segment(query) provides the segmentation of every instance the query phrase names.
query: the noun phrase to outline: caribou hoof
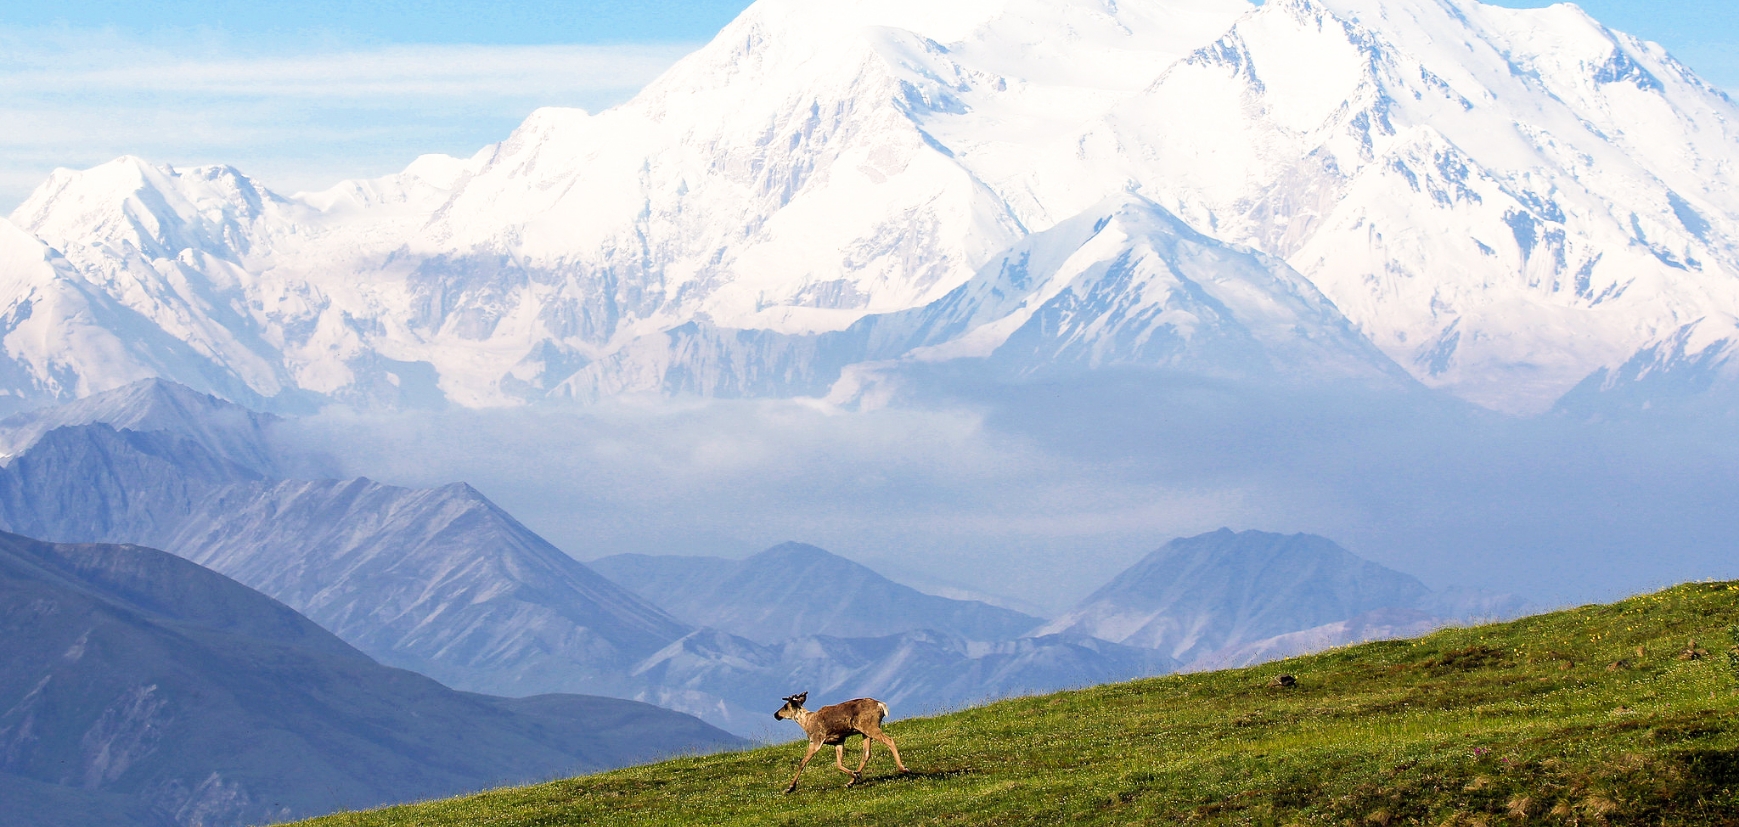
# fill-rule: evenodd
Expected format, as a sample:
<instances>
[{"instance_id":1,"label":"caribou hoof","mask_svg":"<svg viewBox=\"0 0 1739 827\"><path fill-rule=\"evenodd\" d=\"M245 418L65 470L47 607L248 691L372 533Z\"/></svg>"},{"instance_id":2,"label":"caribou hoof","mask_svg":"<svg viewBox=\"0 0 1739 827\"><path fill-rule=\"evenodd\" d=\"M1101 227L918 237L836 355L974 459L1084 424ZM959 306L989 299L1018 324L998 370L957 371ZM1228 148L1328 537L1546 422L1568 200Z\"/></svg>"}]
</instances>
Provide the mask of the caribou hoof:
<instances>
[{"instance_id":1,"label":"caribou hoof","mask_svg":"<svg viewBox=\"0 0 1739 827\"><path fill-rule=\"evenodd\" d=\"M862 780L862 776L861 773L853 773L852 778L845 787L849 788L854 786Z\"/></svg>"},{"instance_id":2,"label":"caribou hoof","mask_svg":"<svg viewBox=\"0 0 1739 827\"><path fill-rule=\"evenodd\" d=\"M788 795L793 793L796 789L796 785L791 785L784 789L783 794Z\"/></svg>"}]
</instances>

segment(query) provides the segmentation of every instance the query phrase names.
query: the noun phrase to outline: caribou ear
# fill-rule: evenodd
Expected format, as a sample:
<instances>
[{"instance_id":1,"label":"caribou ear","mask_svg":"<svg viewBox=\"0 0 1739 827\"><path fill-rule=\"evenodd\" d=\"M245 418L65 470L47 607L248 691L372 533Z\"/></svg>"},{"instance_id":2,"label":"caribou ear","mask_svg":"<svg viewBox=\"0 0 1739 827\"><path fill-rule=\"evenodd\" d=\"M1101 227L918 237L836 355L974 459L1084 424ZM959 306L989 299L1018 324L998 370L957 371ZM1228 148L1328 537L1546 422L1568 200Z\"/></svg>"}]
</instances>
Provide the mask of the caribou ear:
<instances>
[{"instance_id":1,"label":"caribou ear","mask_svg":"<svg viewBox=\"0 0 1739 827\"><path fill-rule=\"evenodd\" d=\"M804 692L792 697L791 699L800 705L806 701L807 697L807 692Z\"/></svg>"}]
</instances>

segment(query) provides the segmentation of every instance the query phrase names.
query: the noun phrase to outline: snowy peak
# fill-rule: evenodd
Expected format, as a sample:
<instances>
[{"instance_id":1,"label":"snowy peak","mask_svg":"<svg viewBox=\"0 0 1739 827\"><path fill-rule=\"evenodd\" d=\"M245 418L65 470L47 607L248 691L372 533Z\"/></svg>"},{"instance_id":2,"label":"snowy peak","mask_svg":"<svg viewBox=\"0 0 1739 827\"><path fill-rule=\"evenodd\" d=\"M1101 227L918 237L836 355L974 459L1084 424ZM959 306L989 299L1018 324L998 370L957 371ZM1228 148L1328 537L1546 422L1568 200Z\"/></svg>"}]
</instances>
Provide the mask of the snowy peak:
<instances>
[{"instance_id":1,"label":"snowy peak","mask_svg":"<svg viewBox=\"0 0 1739 827\"><path fill-rule=\"evenodd\" d=\"M65 260L40 240L6 219L0 219L0 277L5 278L4 289L7 296L14 297L58 278L72 278L71 269Z\"/></svg>"},{"instance_id":2,"label":"snowy peak","mask_svg":"<svg viewBox=\"0 0 1739 827\"><path fill-rule=\"evenodd\" d=\"M286 203L230 166L208 166L185 169L153 165L131 155L86 171L56 170L13 214L10 219L62 251L79 246L93 235L112 245L128 244L150 258L175 259L187 250L221 257L247 255L251 250L256 226Z\"/></svg>"},{"instance_id":3,"label":"snowy peak","mask_svg":"<svg viewBox=\"0 0 1739 827\"><path fill-rule=\"evenodd\" d=\"M1512 11L1465 0L1172 0L969 0L959 3L763 0L627 103L603 112L542 108L504 141L465 159L425 155L400 174L283 199L227 167L162 168L127 158L82 173L56 172L13 219L61 253L91 310L67 309L88 334L6 342L18 375L0 382L19 397L90 394L155 374L250 403L490 406L638 391L762 394L815 393L850 364L839 359L961 358L1003 351L1030 322L1040 341L1021 340L1022 359L1076 369L1129 363L1371 372L1371 344L1418 381L1502 411L1539 412L1590 376L1618 377L1643 352L1706 362L1739 336L1739 108L1654 46L1608 30L1572 6ZM1081 220L1132 195L1174 216L1147 228ZM1024 267L1042 293L996 279L1043 246L1062 258ZM9 264L0 284L42 281L40 265ZM0 300L22 306L19 286Z\"/></svg>"},{"instance_id":4,"label":"snowy peak","mask_svg":"<svg viewBox=\"0 0 1739 827\"><path fill-rule=\"evenodd\" d=\"M1284 262L1206 237L1151 201L1129 194L1116 196L1021 242L948 297L919 311L888 319L881 336L906 328L905 346L919 345L910 355L923 361L989 355L1023 373L1067 367L1146 366L1241 377L1351 378L1407 381L1386 357L1368 345L1326 297Z\"/></svg>"},{"instance_id":5,"label":"snowy peak","mask_svg":"<svg viewBox=\"0 0 1739 827\"><path fill-rule=\"evenodd\" d=\"M1731 101L1665 52L1660 46L1608 29L1572 3L1531 10L1508 9L1462 0L1320 0L1347 19L1378 32L1397 49L1416 58L1479 106L1524 104L1532 91L1537 114L1557 119L1565 109L1574 114L1582 129L1644 159L1644 165L1672 189L1714 191L1730 215L1737 204L1729 187L1714 187L1709 175L1731 181L1732 171L1718 159L1730 155L1739 127L1730 120ZM1470 47L1479 59L1469 60L1463 56Z\"/></svg>"},{"instance_id":6,"label":"snowy peak","mask_svg":"<svg viewBox=\"0 0 1739 827\"><path fill-rule=\"evenodd\" d=\"M382 207L397 207L413 211L424 217L438 209L463 182L476 172L493 154L495 146L484 148L468 160L437 154L420 156L402 172L376 179L346 180L324 191L294 194L291 199L308 205L328 216L347 216ZM537 118L539 113L534 112L532 118Z\"/></svg>"},{"instance_id":7,"label":"snowy peak","mask_svg":"<svg viewBox=\"0 0 1739 827\"><path fill-rule=\"evenodd\" d=\"M1059 155L1031 175L1040 200L1076 205L1134 182L1139 191L1210 233L1284 257L1313 282L1376 344L1421 380L1492 407L1521 412L1541 410L1588 374L1733 303L1730 192L1724 166L1700 159L1739 158L1734 106L1653 47L1606 31L1575 10L1509 11L1458 0L1290 0L1268 4L1240 20L1224 37L1169 69L1154 85L1081 133L1067 161Z\"/></svg>"},{"instance_id":8,"label":"snowy peak","mask_svg":"<svg viewBox=\"0 0 1739 827\"><path fill-rule=\"evenodd\" d=\"M91 346L40 352L29 343L8 344L8 354L24 362L74 358L80 395L107 390L153 375L249 402L278 396L295 385L276 345L261 329L259 264L268 258L272 232L293 230L295 214L307 211L265 190L230 167L215 166L184 169L150 165L130 156L84 172L57 171L14 215L13 221L64 255L98 305L76 323L94 328L92 338L115 338L123 344L116 352L98 355Z\"/></svg>"},{"instance_id":9,"label":"snowy peak","mask_svg":"<svg viewBox=\"0 0 1739 827\"><path fill-rule=\"evenodd\" d=\"M1208 37L1247 7L1241 2L1103 4L975 2L955 4L775 3L756 4L705 48L679 64L632 102L598 116L541 112L526 123L421 238L435 249L510 250L536 266L556 266L584 279L581 261L640 274L649 288L590 314L663 325L699 310L721 324L801 333L843 327L864 313L903 309L943 295L1023 231L988 179L1007 176L993 168L1020 161L997 132L1057 133L1090 117L1131 77L1150 76L1188 48L1180 38ZM1135 57L1097 67L1095 79L1076 77L1110 37ZM1140 34L1127 23L1174 22L1187 33ZM1045 86L1014 72L1023 66L1034 78L1057 76L1082 87ZM1051 17L1071 22L1042 28L1065 35L1042 42L1034 30ZM613 324L583 331L596 342L617 335ZM1008 48L1024 49L1031 60L1006 61ZM694 205L704 205L705 225L693 224ZM973 65L978 60L1003 63L1000 71Z\"/></svg>"},{"instance_id":10,"label":"snowy peak","mask_svg":"<svg viewBox=\"0 0 1739 827\"><path fill-rule=\"evenodd\" d=\"M0 410L15 410L49 400L71 400L156 376L168 376L246 399L250 392L244 385L214 379L192 347L184 340L159 329L108 292L90 282L79 266L8 220L0 219L0 360Z\"/></svg>"},{"instance_id":11,"label":"snowy peak","mask_svg":"<svg viewBox=\"0 0 1739 827\"><path fill-rule=\"evenodd\" d=\"M694 68L681 66L634 102L598 116L545 111L526 123L420 232L410 248L429 258L405 284L419 305L431 301L442 317L427 321L436 347L487 340L520 356L549 342L590 359L703 315L728 326L799 332L841 328L870 311L907 308L951 289L1020 232L999 202L924 136L899 107L900 89L879 56L862 43L824 68L771 78L702 72L727 87L702 96L669 80ZM493 383L516 366L510 360L477 380Z\"/></svg>"},{"instance_id":12,"label":"snowy peak","mask_svg":"<svg viewBox=\"0 0 1739 827\"><path fill-rule=\"evenodd\" d=\"M553 392L590 400L626 390L702 393L723 396L815 394L843 404L869 404L900 384L901 372L942 360L971 359L1004 377L1064 373L1127 365L1262 384L1352 380L1396 388L1413 386L1412 380L1359 334L1311 284L1280 260L1208 238L1141 196L1124 194L1023 240L988 263L968 282L922 308L867 317L844 330L805 335L727 329L704 322L690 322L578 369Z\"/></svg>"}]
</instances>

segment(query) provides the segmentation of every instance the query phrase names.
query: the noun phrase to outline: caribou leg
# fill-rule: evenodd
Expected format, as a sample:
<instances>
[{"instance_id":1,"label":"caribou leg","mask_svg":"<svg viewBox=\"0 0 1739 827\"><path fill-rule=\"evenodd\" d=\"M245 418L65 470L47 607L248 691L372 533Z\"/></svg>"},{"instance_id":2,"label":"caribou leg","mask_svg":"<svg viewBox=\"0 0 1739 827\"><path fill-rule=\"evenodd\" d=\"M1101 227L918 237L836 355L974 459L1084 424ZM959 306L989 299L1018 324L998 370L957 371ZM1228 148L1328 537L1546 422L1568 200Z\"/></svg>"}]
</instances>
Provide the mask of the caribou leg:
<instances>
[{"instance_id":1,"label":"caribou leg","mask_svg":"<svg viewBox=\"0 0 1739 827\"><path fill-rule=\"evenodd\" d=\"M871 756L871 751L874 740L866 735L863 740L863 756L857 771L858 775L861 775Z\"/></svg>"},{"instance_id":2,"label":"caribou leg","mask_svg":"<svg viewBox=\"0 0 1739 827\"><path fill-rule=\"evenodd\" d=\"M896 745L893 739L883 733L877 732L876 739L884 744L892 754L899 772L906 773L910 771L904 765Z\"/></svg>"},{"instance_id":3,"label":"caribou leg","mask_svg":"<svg viewBox=\"0 0 1739 827\"><path fill-rule=\"evenodd\" d=\"M843 743L836 746L836 767L842 772L852 776L852 780L846 785L849 787L855 785L860 777L860 773L852 771L843 764Z\"/></svg>"},{"instance_id":4,"label":"caribou leg","mask_svg":"<svg viewBox=\"0 0 1739 827\"><path fill-rule=\"evenodd\" d=\"M795 791L802 773L813 756L818 752L821 747L819 743L811 742L805 755L785 792L787 794Z\"/></svg>"}]
</instances>

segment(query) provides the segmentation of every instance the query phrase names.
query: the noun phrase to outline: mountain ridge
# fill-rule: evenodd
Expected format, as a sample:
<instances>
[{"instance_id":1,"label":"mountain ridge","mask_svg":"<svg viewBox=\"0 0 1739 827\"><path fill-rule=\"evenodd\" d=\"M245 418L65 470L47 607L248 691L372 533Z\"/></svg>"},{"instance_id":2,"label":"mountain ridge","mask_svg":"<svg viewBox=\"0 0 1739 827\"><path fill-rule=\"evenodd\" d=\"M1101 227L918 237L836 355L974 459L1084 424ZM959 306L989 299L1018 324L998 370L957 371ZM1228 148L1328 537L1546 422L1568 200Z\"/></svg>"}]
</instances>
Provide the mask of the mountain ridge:
<instances>
[{"instance_id":1,"label":"mountain ridge","mask_svg":"<svg viewBox=\"0 0 1739 827\"><path fill-rule=\"evenodd\" d=\"M206 434L212 422L246 428L250 420L178 406L158 409L152 394L120 393L33 414L29 423L60 423L0 469L0 528L28 530L54 540L136 542L166 548L281 600L385 665L415 670L461 690L517 695L579 691L633 698L692 713L743 735L759 735L766 729L759 705L800 676L866 692L893 688L914 705L953 705L999 692L1036 690L1071 684L1082 674L1124 677L1170 669L1176 664L1156 652L1066 637L988 642L971 638L1016 638L1039 619L984 604L929 596L893 583L863 567L809 547L782 548L720 581L762 599L736 602L738 618L764 626L766 643L683 622L544 541L467 484L408 490L362 478L335 480L274 479L212 455L202 444L179 434ZM168 412L148 432L116 428L108 422L144 421L127 404ZM915 630L906 609L945 631ZM800 601L806 577L818 591ZM983 683L962 682L963 674L981 675Z\"/></svg>"},{"instance_id":2,"label":"mountain ridge","mask_svg":"<svg viewBox=\"0 0 1739 827\"><path fill-rule=\"evenodd\" d=\"M1255 531L1236 532L1224 528L1208 534L1174 540L1142 559L1034 633L1089 635L1120 644L1154 648L1186 664L1240 659L1240 648L1268 646L1290 654L1298 653L1297 645L1273 639L1355 620L1376 610L1409 610L1430 598L1430 590L1414 578L1353 555L1328 539L1306 534L1284 535ZM1446 625L1448 620L1417 614L1391 626L1415 628L1425 624ZM1325 633L1312 638L1318 647L1350 642ZM1338 631L1358 635L1361 623Z\"/></svg>"},{"instance_id":3,"label":"mountain ridge","mask_svg":"<svg viewBox=\"0 0 1739 827\"><path fill-rule=\"evenodd\" d=\"M285 602L386 664L421 671L463 689L522 695L566 689L624 693L602 664L621 670L686 633L688 628L595 573L526 528L468 485L457 484L435 489L403 489L366 480L274 480L211 456L199 444L163 431L138 432L96 423L56 427L0 471L0 527L63 542L127 542L162 547Z\"/></svg>"},{"instance_id":4,"label":"mountain ridge","mask_svg":"<svg viewBox=\"0 0 1739 827\"><path fill-rule=\"evenodd\" d=\"M676 751L736 746L737 740L694 719L634 702L574 696L513 700L454 692L420 675L382 666L290 608L182 558L139 546L57 545L0 533L0 623L7 656L0 670L0 785L12 795L0 823L112 824L190 827L255 823L470 790L494 782L616 766Z\"/></svg>"},{"instance_id":5,"label":"mountain ridge","mask_svg":"<svg viewBox=\"0 0 1739 827\"><path fill-rule=\"evenodd\" d=\"M278 416L263 414L156 376L65 404L26 411L0 420L0 454L9 459L34 445L50 431L63 426L101 423L120 431L163 432L196 443L213 457L265 476L283 476L284 457L297 452L273 439L272 432L282 421ZM320 460L303 460L301 464L319 464Z\"/></svg>"},{"instance_id":6,"label":"mountain ridge","mask_svg":"<svg viewBox=\"0 0 1739 827\"><path fill-rule=\"evenodd\" d=\"M808 544L784 542L737 562L713 558L651 557L644 555L620 555L591 560L590 567L698 627L704 626L772 645L791 639L818 635L843 638L870 638L929 629L983 641L1013 639L1042 624L1041 619L986 604L932 596L891 581L865 566Z\"/></svg>"},{"instance_id":7,"label":"mountain ridge","mask_svg":"<svg viewBox=\"0 0 1739 827\"><path fill-rule=\"evenodd\" d=\"M69 311L92 346L4 338L13 372L4 390L27 402L79 397L155 374L246 403L288 410L331 402L367 407L496 406L643 392L821 397L855 364L943 356L944 351L879 350L842 333L867 319L931 309L1021 243L1128 193L1220 244L1251 247L1297 271L1325 309L1265 353L1231 359L1239 369L1313 348L1387 374L1396 363L1414 380L1504 412L1536 414L1598 374L1596 400L1653 392L1619 368L1650 352L1668 373L1728 359L1739 332L1739 209L1726 168L1739 158L1739 108L1656 46L1608 30L1578 10L1507 10L1463 0L1135 0L1110 6L1074 0L932 5L831 0L824 12L785 0L762 0L628 103L601 113L540 109L505 140L466 159L423 157L398 175L294 197L276 196L230 167L166 168L127 158L84 172L59 171L13 215L12 248L0 311L25 320L48 286L93 309ZM1063 325L1074 306L1044 317L1076 343L1030 351L1037 365L1089 369L1134 340L1238 338L1251 327L1180 301L1129 327L1144 281L1102 282L1104 318ZM1255 305L1283 306L1298 296L1282 282L1250 286ZM1226 362L1184 347L1172 367L1213 372ZM974 353L967 330L951 345Z\"/></svg>"}]
</instances>

